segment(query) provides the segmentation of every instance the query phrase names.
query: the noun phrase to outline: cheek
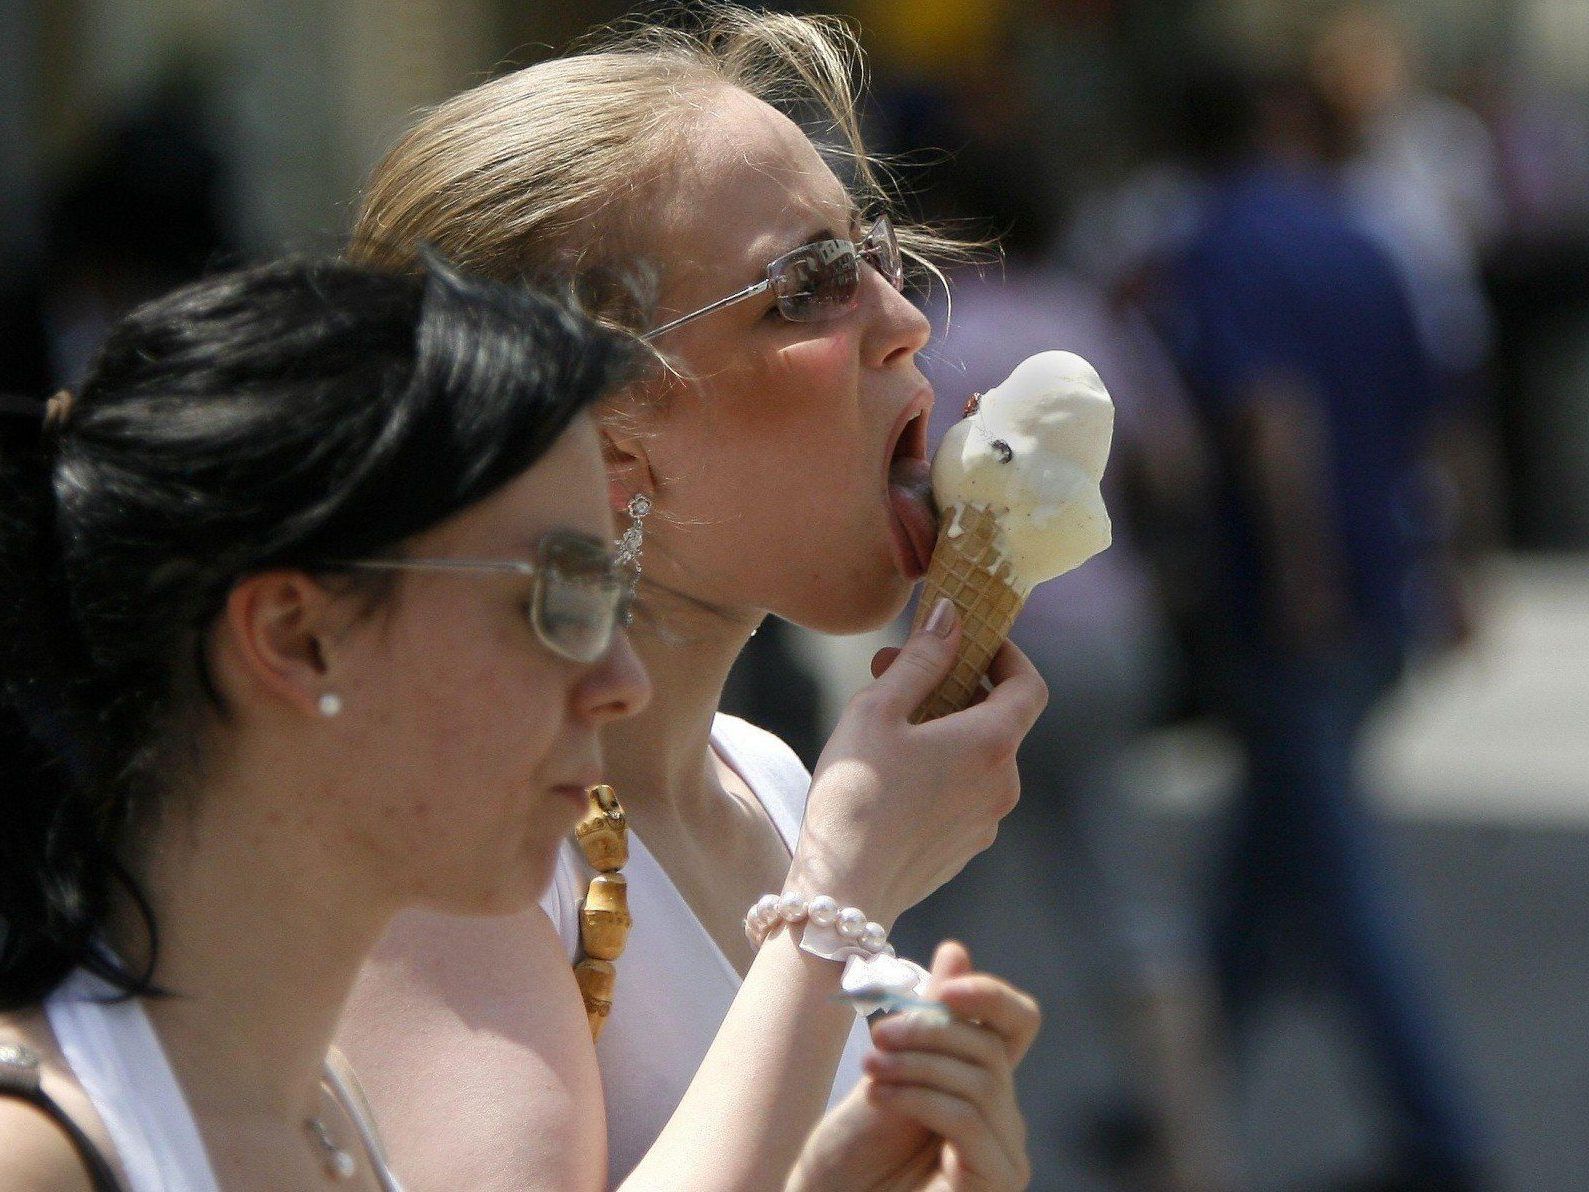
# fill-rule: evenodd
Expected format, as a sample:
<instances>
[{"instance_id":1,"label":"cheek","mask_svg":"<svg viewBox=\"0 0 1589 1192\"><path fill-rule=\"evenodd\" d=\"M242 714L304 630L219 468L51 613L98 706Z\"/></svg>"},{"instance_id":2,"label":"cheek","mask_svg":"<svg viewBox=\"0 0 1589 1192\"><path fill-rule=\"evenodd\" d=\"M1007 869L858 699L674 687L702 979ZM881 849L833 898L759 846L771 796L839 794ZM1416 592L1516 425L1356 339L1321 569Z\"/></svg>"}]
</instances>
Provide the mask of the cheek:
<instances>
[{"instance_id":1,"label":"cheek","mask_svg":"<svg viewBox=\"0 0 1589 1192\"><path fill-rule=\"evenodd\" d=\"M855 416L858 376L858 358L853 335L846 332L836 333L802 341L770 354L766 362L768 387L787 395L786 403L792 416L820 413L849 420Z\"/></svg>"},{"instance_id":2,"label":"cheek","mask_svg":"<svg viewBox=\"0 0 1589 1192\"><path fill-rule=\"evenodd\" d=\"M555 675L547 674L522 641L492 618L472 618L455 611L449 617L439 611L428 622L434 629L422 642L410 642L403 669L390 672L400 686L394 708L395 744L414 771L425 774L426 791L414 796L430 806L443 802L454 808L461 802L485 810L504 798L523 797L526 782L556 731L559 718L551 704Z\"/></svg>"},{"instance_id":3,"label":"cheek","mask_svg":"<svg viewBox=\"0 0 1589 1192\"><path fill-rule=\"evenodd\" d=\"M720 438L756 475L781 477L805 487L815 470L835 481L847 475L864 439L860 416L855 346L850 335L834 334L802 341L764 354L733 377L728 377L707 397L709 416L718 423Z\"/></svg>"}]
</instances>

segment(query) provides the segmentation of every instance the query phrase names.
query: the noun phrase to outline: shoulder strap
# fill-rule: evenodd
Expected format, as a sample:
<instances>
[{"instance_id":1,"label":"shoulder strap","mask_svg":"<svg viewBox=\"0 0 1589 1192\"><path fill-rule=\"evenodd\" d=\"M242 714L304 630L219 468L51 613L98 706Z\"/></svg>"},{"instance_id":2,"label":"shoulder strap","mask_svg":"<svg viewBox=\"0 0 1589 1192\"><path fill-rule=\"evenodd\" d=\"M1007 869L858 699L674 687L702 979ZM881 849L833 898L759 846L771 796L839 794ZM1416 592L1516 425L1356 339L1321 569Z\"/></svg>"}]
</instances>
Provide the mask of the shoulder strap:
<instances>
[{"instance_id":1,"label":"shoulder strap","mask_svg":"<svg viewBox=\"0 0 1589 1192\"><path fill-rule=\"evenodd\" d=\"M107 1160L90 1138L54 1099L42 1087L38 1055L29 1048L15 1044L0 1044L0 1097L24 1101L35 1106L55 1123L74 1145L89 1177L94 1192L123 1192L121 1184Z\"/></svg>"}]
</instances>

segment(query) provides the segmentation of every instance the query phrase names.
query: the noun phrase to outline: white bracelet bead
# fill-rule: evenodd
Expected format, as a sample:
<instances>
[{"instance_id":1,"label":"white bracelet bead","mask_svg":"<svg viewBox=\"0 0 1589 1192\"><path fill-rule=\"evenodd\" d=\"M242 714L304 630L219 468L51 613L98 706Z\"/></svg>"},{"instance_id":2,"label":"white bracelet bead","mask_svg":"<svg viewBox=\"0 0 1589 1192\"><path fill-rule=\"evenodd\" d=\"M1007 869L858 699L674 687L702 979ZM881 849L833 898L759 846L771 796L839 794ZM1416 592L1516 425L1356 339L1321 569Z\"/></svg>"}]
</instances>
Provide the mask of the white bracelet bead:
<instances>
[{"instance_id":1,"label":"white bracelet bead","mask_svg":"<svg viewBox=\"0 0 1589 1192\"><path fill-rule=\"evenodd\" d=\"M873 957L894 952L887 942L887 931L882 924L868 920L863 911L855 907L841 907L831 896L819 895L807 899L797 894L763 895L748 911L745 920L746 936L753 947L759 949L772 931L783 925L806 924L799 946L803 950L827 959L843 960L847 957Z\"/></svg>"},{"instance_id":2,"label":"white bracelet bead","mask_svg":"<svg viewBox=\"0 0 1589 1192\"><path fill-rule=\"evenodd\" d=\"M830 926L835 922L840 909L835 899L825 895L818 895L808 901L808 915L812 923L822 926Z\"/></svg>"}]
</instances>

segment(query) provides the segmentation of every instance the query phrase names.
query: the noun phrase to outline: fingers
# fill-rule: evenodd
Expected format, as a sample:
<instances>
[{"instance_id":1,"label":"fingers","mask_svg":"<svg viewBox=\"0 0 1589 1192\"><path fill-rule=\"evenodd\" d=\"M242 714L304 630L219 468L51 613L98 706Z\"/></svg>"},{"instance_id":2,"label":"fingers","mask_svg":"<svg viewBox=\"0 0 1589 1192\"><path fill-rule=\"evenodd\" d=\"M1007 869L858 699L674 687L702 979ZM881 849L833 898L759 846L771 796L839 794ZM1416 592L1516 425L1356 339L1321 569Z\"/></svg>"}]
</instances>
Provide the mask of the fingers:
<instances>
[{"instance_id":1,"label":"fingers","mask_svg":"<svg viewBox=\"0 0 1589 1192\"><path fill-rule=\"evenodd\" d=\"M951 603L944 597L922 628L911 634L897 654L874 681L873 690L881 707L891 711L903 710L907 716L943 681L953 665L960 632L959 618Z\"/></svg>"},{"instance_id":2,"label":"fingers","mask_svg":"<svg viewBox=\"0 0 1589 1192\"><path fill-rule=\"evenodd\" d=\"M994 687L981 701L957 715L966 718L962 723L985 719L1019 729L1018 740L1024 737L1048 703L1048 689L1045 681L1027 656L1011 642L1006 641L991 661L988 676Z\"/></svg>"},{"instance_id":3,"label":"fingers","mask_svg":"<svg viewBox=\"0 0 1589 1192\"><path fill-rule=\"evenodd\" d=\"M867 1091L869 1100L912 1119L944 1140L956 1155L965 1182L957 1181L952 1187L1024 1188L1029 1178L1024 1139L1005 1138L974 1102L935 1087L872 1081Z\"/></svg>"},{"instance_id":4,"label":"fingers","mask_svg":"<svg viewBox=\"0 0 1589 1192\"><path fill-rule=\"evenodd\" d=\"M933 991L933 996L946 1005L954 1016L984 1026L1001 1040L1011 1063L1019 1063L1033 1042L1041 1025L1041 1011L1035 999L996 977L983 973L972 973L946 981Z\"/></svg>"},{"instance_id":5,"label":"fingers","mask_svg":"<svg viewBox=\"0 0 1589 1192\"><path fill-rule=\"evenodd\" d=\"M930 969L931 979L927 987L927 996L932 996L935 989L944 982L954 977L972 973L972 963L967 948L959 941L944 940L936 947Z\"/></svg>"},{"instance_id":6,"label":"fingers","mask_svg":"<svg viewBox=\"0 0 1589 1192\"><path fill-rule=\"evenodd\" d=\"M911 1087L934 1090L964 1102L975 1109L1007 1158L1012 1161L1025 1149L1025 1124L1015 1100L1013 1086L1008 1069L999 1072L950 1056L914 1051L908 1052L873 1052L867 1056L864 1065L867 1074L878 1084L899 1087Z\"/></svg>"},{"instance_id":7,"label":"fingers","mask_svg":"<svg viewBox=\"0 0 1589 1192\"><path fill-rule=\"evenodd\" d=\"M958 941L944 941L936 948L926 995L942 1002L959 1022L953 1025L973 1027L996 1039L1012 1065L1018 1064L1032 1044L1041 1025L1041 1009L1034 998L992 974L973 972L968 951ZM920 1015L903 1014L882 1019L873 1029L874 1040L880 1046L944 1049L935 1039L934 1032L953 1029L933 1026ZM977 1058L981 1053L963 1053L968 1058Z\"/></svg>"},{"instance_id":8,"label":"fingers","mask_svg":"<svg viewBox=\"0 0 1589 1192\"><path fill-rule=\"evenodd\" d=\"M884 1054L909 1052L945 1056L979 1066L1007 1078L1013 1067L1008 1044L1002 1035L983 1024L959 1020L944 1023L932 1020L926 1014L907 1012L886 1017L873 1028L872 1036L875 1047Z\"/></svg>"}]
</instances>

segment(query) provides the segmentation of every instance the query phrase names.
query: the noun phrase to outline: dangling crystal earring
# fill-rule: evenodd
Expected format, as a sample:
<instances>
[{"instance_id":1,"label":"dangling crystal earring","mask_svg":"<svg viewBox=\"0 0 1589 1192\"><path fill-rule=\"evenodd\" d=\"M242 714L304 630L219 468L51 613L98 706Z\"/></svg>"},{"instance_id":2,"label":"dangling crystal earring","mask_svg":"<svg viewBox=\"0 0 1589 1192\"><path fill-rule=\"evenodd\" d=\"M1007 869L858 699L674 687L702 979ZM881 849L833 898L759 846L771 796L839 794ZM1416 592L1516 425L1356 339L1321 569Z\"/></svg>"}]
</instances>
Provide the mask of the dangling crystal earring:
<instances>
[{"instance_id":1,"label":"dangling crystal earring","mask_svg":"<svg viewBox=\"0 0 1589 1192\"><path fill-rule=\"evenodd\" d=\"M319 697L318 704L318 711L324 718L331 718L336 716L341 712L343 705L341 697L334 692L326 692Z\"/></svg>"},{"instance_id":2,"label":"dangling crystal earring","mask_svg":"<svg viewBox=\"0 0 1589 1192\"><path fill-rule=\"evenodd\" d=\"M614 558L616 564L628 570L631 597L638 584L641 572L641 558L644 542L644 520L652 508L652 501L645 493L636 493L630 499L625 509L631 519L631 524L623 533L617 543ZM630 624L632 613L625 616L625 625Z\"/></svg>"},{"instance_id":3,"label":"dangling crystal earring","mask_svg":"<svg viewBox=\"0 0 1589 1192\"><path fill-rule=\"evenodd\" d=\"M652 503L649 497L642 493L635 493L626 506L626 511L631 519L631 524L623 533L616 545L615 563L631 570L637 579L641 570L640 560L644 541L644 519L651 511Z\"/></svg>"}]
</instances>

